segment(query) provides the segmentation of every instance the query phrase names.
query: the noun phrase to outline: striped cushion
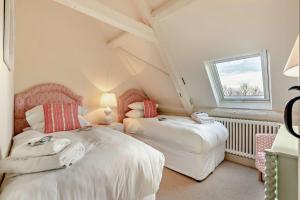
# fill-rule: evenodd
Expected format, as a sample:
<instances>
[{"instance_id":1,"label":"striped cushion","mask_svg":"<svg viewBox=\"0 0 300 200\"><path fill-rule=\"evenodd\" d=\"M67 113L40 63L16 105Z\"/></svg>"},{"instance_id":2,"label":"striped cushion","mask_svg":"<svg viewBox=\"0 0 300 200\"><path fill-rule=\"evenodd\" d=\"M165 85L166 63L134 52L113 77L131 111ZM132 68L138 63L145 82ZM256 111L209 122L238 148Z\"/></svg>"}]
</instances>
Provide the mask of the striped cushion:
<instances>
[{"instance_id":1,"label":"striped cushion","mask_svg":"<svg viewBox=\"0 0 300 200\"><path fill-rule=\"evenodd\" d=\"M72 130L80 128L80 125L78 117L78 104L72 103L58 103L54 104L44 104L43 106L45 123L45 127L44 132L47 133L51 133L55 132L62 131Z\"/></svg>"},{"instance_id":2,"label":"striped cushion","mask_svg":"<svg viewBox=\"0 0 300 200\"><path fill-rule=\"evenodd\" d=\"M145 118L149 118L156 117L158 115L157 112L156 101L152 100L145 100L144 103L144 116Z\"/></svg>"}]
</instances>

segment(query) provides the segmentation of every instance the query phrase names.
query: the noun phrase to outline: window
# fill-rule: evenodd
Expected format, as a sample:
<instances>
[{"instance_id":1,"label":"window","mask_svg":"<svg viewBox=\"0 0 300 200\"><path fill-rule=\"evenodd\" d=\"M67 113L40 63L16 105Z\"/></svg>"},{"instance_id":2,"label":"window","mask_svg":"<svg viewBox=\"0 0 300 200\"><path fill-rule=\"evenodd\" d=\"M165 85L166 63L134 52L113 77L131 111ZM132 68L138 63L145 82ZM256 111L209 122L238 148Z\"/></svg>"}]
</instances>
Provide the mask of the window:
<instances>
[{"instance_id":1,"label":"window","mask_svg":"<svg viewBox=\"0 0 300 200\"><path fill-rule=\"evenodd\" d=\"M210 61L206 63L206 67L217 102L220 107L246 108L263 109L270 109L271 103L270 99L269 86L268 63L267 54L266 50L262 52L222 59Z\"/></svg>"}]
</instances>

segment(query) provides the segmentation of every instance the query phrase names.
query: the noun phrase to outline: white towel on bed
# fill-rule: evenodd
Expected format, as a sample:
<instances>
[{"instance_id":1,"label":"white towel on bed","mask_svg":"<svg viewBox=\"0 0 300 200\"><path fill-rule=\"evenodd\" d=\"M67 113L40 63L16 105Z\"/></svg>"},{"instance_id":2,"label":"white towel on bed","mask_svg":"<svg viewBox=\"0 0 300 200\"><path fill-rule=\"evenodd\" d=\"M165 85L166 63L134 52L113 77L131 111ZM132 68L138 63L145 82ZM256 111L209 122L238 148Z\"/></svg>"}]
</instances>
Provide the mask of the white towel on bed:
<instances>
[{"instance_id":1,"label":"white towel on bed","mask_svg":"<svg viewBox=\"0 0 300 200\"><path fill-rule=\"evenodd\" d=\"M39 172L46 171L63 168L70 166L75 163L83 157L85 153L85 149L84 145L80 142L76 142L69 145L64 150L57 154L48 156L32 157L25 157L21 158L13 157L8 157L4 159L0 160L0 173L4 173L25 174Z\"/></svg>"},{"instance_id":2,"label":"white towel on bed","mask_svg":"<svg viewBox=\"0 0 300 200\"><path fill-rule=\"evenodd\" d=\"M57 154L57 158L55 159L57 160L59 165L63 165L67 167L70 166L78 161L85 155L86 151L86 150L84 146L81 142L77 142L74 144L69 146L64 150L61 153Z\"/></svg>"},{"instance_id":3,"label":"white towel on bed","mask_svg":"<svg viewBox=\"0 0 300 200\"><path fill-rule=\"evenodd\" d=\"M207 115L209 114L202 112L196 112L192 114L191 117L194 121L201 124L214 123L214 120Z\"/></svg>"},{"instance_id":4,"label":"white towel on bed","mask_svg":"<svg viewBox=\"0 0 300 200\"><path fill-rule=\"evenodd\" d=\"M207 113L203 112L195 112L191 115L199 118L204 117L208 117L209 115Z\"/></svg>"},{"instance_id":5,"label":"white towel on bed","mask_svg":"<svg viewBox=\"0 0 300 200\"><path fill-rule=\"evenodd\" d=\"M36 157L50 155L56 154L60 152L69 145L71 144L71 140L66 138L57 138L53 137L50 141L44 144L36 146L32 146L28 143L33 143L42 139L46 135L42 135L29 140L19 145L13 148L11 152L11 156L16 157Z\"/></svg>"}]
</instances>

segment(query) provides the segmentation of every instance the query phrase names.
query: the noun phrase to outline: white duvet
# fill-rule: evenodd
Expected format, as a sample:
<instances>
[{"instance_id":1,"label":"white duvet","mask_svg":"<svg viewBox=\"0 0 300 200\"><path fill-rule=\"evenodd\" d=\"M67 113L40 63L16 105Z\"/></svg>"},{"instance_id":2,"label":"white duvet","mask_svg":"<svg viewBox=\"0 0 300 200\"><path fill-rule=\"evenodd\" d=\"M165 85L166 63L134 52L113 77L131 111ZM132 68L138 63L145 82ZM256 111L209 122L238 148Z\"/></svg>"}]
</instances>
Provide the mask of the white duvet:
<instances>
[{"instance_id":1,"label":"white duvet","mask_svg":"<svg viewBox=\"0 0 300 200\"><path fill-rule=\"evenodd\" d=\"M163 115L153 118L128 118L124 119L124 123L125 129L127 133L135 134L136 136L141 137L155 141L165 145L169 147L174 148L193 153L199 154L203 152L206 152L219 145L224 143L228 137L228 131L221 123L217 122L205 124L199 124L195 122L190 118L186 117L182 117ZM158 119L163 117L167 119L163 121L159 121Z\"/></svg>"},{"instance_id":2,"label":"white duvet","mask_svg":"<svg viewBox=\"0 0 300 200\"><path fill-rule=\"evenodd\" d=\"M57 137L65 137L80 141L86 148L90 150L80 161L68 168L38 173L23 175L12 177L6 177L2 185L0 199L3 200L95 200L139 200L146 196L156 193L160 184L164 162L164 156L158 151L149 146L122 133L103 127L97 127L90 131L78 132L77 133L65 132L55 133Z\"/></svg>"}]
</instances>

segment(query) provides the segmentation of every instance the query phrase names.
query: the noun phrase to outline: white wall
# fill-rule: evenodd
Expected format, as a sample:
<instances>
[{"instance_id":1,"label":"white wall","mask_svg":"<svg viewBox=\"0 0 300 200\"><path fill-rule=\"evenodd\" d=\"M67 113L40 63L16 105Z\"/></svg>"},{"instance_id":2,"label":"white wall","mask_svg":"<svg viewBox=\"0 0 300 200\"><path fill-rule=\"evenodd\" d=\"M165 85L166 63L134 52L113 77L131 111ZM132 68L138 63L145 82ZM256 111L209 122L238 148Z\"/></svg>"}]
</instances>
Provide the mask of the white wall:
<instances>
[{"instance_id":1,"label":"white wall","mask_svg":"<svg viewBox=\"0 0 300 200\"><path fill-rule=\"evenodd\" d=\"M172 111L184 112L173 84L169 77L149 65L153 65L166 72L154 45L133 37L121 47L141 60L138 60L131 56L127 56L121 61L113 49L108 48L103 37L103 23L49 0L17 0L17 35L16 70L15 91L19 92L35 84L47 82L57 82L65 85L85 97L85 105L92 109L99 108L99 101L100 93L105 90L112 90L119 94L125 90L132 87L144 89L149 96L158 99L161 105ZM222 1L215 0L205 1L196 0L157 23L156 33L163 38L164 44L169 52L179 72L185 79L188 91L192 97L196 107L215 108L216 104L203 63L208 60L243 54L266 48L270 53L273 105L273 111L282 111L285 101L295 94L286 90L291 86L297 84L296 79L284 77L282 71L299 29L299 2L295 0L267 0L263 1L255 0L240 1L236 0ZM109 1L103 0L103 2L114 5L120 5L115 1ZM135 69L139 73L132 73L130 67ZM138 18L135 12L131 17ZM121 5L120 12L125 12Z\"/></svg>"},{"instance_id":2,"label":"white wall","mask_svg":"<svg viewBox=\"0 0 300 200\"><path fill-rule=\"evenodd\" d=\"M216 103L212 91L205 69L204 62L209 60L227 57L265 49L270 53L271 81L273 105L273 110L282 112L285 102L296 93L286 91L291 86L297 84L297 80L283 76L282 72L290 52L299 30L299 0L266 0L262 1L258 0L230 0L224 1L214 0L204 1L196 0L190 4L158 22L158 32L162 37L169 52L176 64L178 71L185 79L187 83L187 89L193 100L196 107L216 107Z\"/></svg>"},{"instance_id":3,"label":"white wall","mask_svg":"<svg viewBox=\"0 0 300 200\"><path fill-rule=\"evenodd\" d=\"M13 73L8 71L5 65L2 61L2 57L1 55L0 70L0 111L1 109L0 116L0 153L1 157L0 158L3 157L7 156L10 147L10 143L13 131ZM0 53L1 53L2 56L2 50Z\"/></svg>"},{"instance_id":4,"label":"white wall","mask_svg":"<svg viewBox=\"0 0 300 200\"><path fill-rule=\"evenodd\" d=\"M84 96L84 104L91 110L99 109L100 94L104 91L113 91L118 95L126 90L130 88L139 88L119 59L107 46L101 32L102 23L96 20L57 3L51 0L16 0L16 60L15 83L15 92L17 93L34 85L49 82L54 82L62 84L68 87L80 95ZM92 118L99 118L98 111Z\"/></svg>"},{"instance_id":5,"label":"white wall","mask_svg":"<svg viewBox=\"0 0 300 200\"><path fill-rule=\"evenodd\" d=\"M7 156L10 147L12 134L13 132L13 72L9 72L4 62L3 61L3 50L4 49L0 48L0 112L0 158ZM1 15L0 24L0 38L3 38L3 17L2 19L3 13L3 0L0 0L0 17ZM3 40L0 40L0 45L2 48L3 44Z\"/></svg>"},{"instance_id":6,"label":"white wall","mask_svg":"<svg viewBox=\"0 0 300 200\"><path fill-rule=\"evenodd\" d=\"M17 22L16 35L16 55L15 92L17 93L29 87L40 83L51 82L55 82L60 83L68 87L85 98L84 104L91 110L96 110L91 115L90 119L96 122L96 118L100 118L99 103L100 93L104 91L113 91L118 95L130 88L138 88L143 89L150 98L157 99L164 111L180 112L184 112L173 85L169 77L155 70L142 62L138 62L129 58L132 66L140 69L138 73L133 74L122 61L114 49L109 48L106 44L108 36L102 37L107 30L103 23L50 0L29 0L27 1L17 0L16 7L16 18ZM129 46L123 47L128 51L139 56L164 70L166 70L162 64L158 55L152 44L133 37ZM103 1L109 4L120 5L120 12L123 12L124 4L119 4L115 1ZM137 18L135 13L132 17Z\"/></svg>"},{"instance_id":7,"label":"white wall","mask_svg":"<svg viewBox=\"0 0 300 200\"><path fill-rule=\"evenodd\" d=\"M168 69L164 65L158 52L158 50L154 44L133 36L129 36L126 42L116 49L116 53L121 57L121 59L128 69L128 70L150 98L156 99L160 104L159 108L164 112L177 113L186 113L181 103L178 95L169 75Z\"/></svg>"}]
</instances>

